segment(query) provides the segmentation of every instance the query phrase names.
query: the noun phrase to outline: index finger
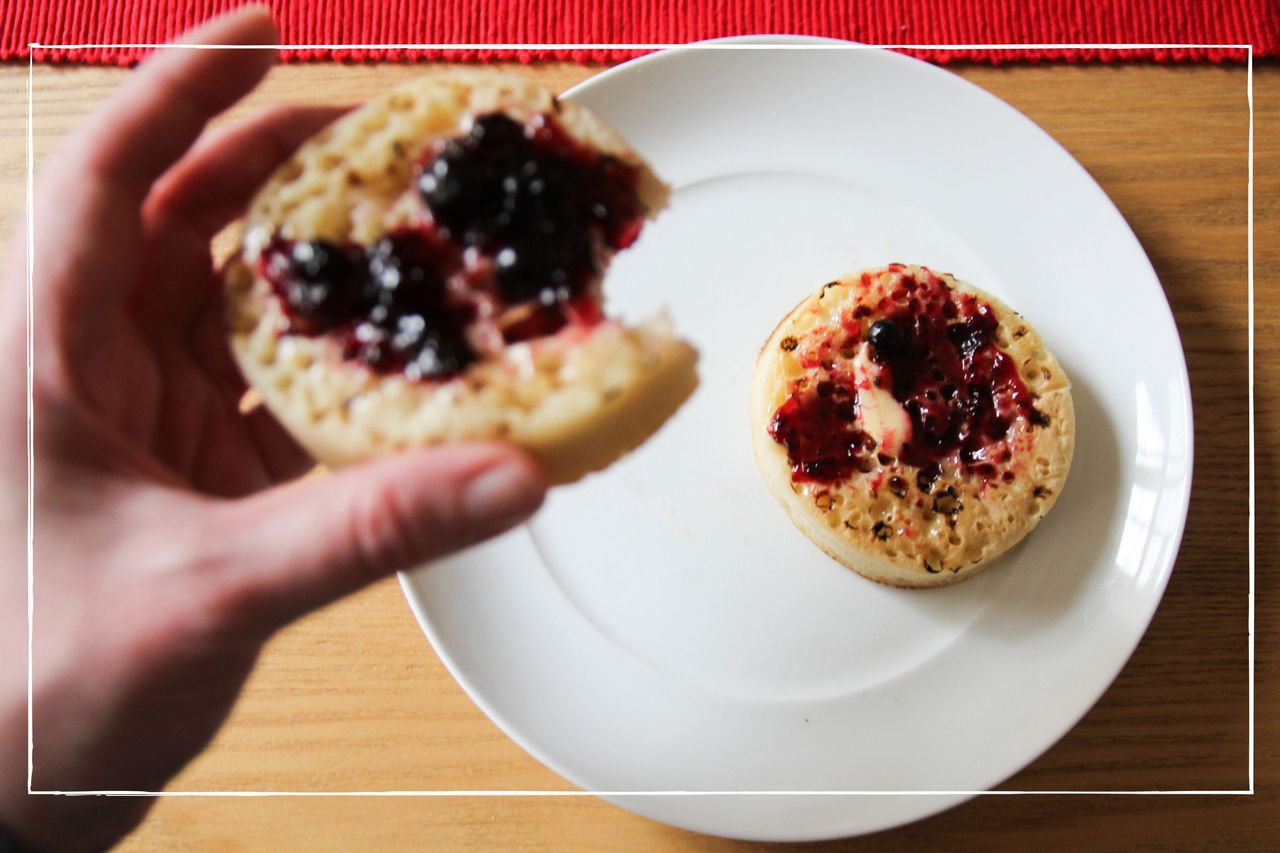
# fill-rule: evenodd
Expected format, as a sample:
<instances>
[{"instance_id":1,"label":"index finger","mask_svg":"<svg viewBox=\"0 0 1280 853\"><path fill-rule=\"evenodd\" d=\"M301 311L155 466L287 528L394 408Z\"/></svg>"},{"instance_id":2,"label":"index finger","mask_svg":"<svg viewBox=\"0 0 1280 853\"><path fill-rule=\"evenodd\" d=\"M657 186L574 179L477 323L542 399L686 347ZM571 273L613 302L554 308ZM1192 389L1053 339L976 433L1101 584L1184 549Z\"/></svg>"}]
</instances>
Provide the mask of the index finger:
<instances>
[{"instance_id":1,"label":"index finger","mask_svg":"<svg viewBox=\"0 0 1280 853\"><path fill-rule=\"evenodd\" d=\"M165 49L149 58L59 149L44 166L34 206L36 256L34 263L40 293L53 298L41 298L32 308L44 318L39 327L64 340L92 336L90 327L115 314L99 310L104 303L121 304L141 271L142 204L154 181L191 146L209 120L248 92L271 67L275 50L214 48L210 45L274 44L276 32L267 9L253 6L218 18L188 34L183 41L193 47Z\"/></svg>"},{"instance_id":2,"label":"index finger","mask_svg":"<svg viewBox=\"0 0 1280 853\"><path fill-rule=\"evenodd\" d=\"M213 46L274 44L278 34L266 7L248 7L212 20L150 57L76 133L70 145L71 163L80 162L88 177L108 180L134 215L153 182L191 146L208 122L251 90L272 66L276 51Z\"/></svg>"}]
</instances>

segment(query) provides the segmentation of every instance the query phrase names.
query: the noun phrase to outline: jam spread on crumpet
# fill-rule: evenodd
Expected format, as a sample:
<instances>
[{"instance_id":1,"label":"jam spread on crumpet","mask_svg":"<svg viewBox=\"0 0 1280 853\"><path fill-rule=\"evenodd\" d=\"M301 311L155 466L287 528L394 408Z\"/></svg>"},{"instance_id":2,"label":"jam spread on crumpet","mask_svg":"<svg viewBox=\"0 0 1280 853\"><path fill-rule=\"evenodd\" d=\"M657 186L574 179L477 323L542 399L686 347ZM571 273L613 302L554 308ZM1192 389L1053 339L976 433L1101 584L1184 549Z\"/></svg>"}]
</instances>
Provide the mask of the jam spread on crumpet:
<instances>
[{"instance_id":1,"label":"jam spread on crumpet","mask_svg":"<svg viewBox=\"0 0 1280 853\"><path fill-rule=\"evenodd\" d=\"M837 484L857 472L886 471L882 483L898 497L905 497L912 482L922 492L929 493L945 467L989 484L1013 480L1011 428L1020 419L1032 427L1048 426L1048 418L1034 406L1034 396L1023 381L1012 357L997 344L998 319L993 308L967 293L958 292L925 268L915 273L896 263L886 268L895 278L874 304L855 303L840 315L839 323L802 342L791 336L780 341L783 349L798 355L804 373L790 384L788 396L769 422L769 435L787 450L794 483ZM863 293L871 293L870 274L863 274Z\"/></svg>"},{"instance_id":2,"label":"jam spread on crumpet","mask_svg":"<svg viewBox=\"0 0 1280 853\"><path fill-rule=\"evenodd\" d=\"M273 239L262 252L257 269L279 298L293 335L333 335L342 342L343 357L360 361L379 373L402 372L411 379L445 380L508 344L550 335L570 324L591 325L602 320L598 284L608 254L631 245L640 233L646 211L637 194L638 169L578 142L549 114L539 114L523 125L501 113L476 117L466 135L435 144L417 166L415 189L424 214L411 224L399 226L370 246L319 240Z\"/></svg>"}]
</instances>

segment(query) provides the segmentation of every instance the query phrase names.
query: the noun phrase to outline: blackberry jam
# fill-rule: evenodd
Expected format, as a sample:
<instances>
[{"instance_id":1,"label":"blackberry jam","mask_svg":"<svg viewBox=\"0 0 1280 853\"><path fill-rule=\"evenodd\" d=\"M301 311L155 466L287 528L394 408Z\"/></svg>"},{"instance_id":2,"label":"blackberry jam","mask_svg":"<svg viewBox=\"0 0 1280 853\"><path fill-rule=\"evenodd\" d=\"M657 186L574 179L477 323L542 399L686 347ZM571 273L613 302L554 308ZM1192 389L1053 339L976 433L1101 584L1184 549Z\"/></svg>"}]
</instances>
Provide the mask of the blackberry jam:
<instances>
[{"instance_id":1,"label":"blackberry jam","mask_svg":"<svg viewBox=\"0 0 1280 853\"><path fill-rule=\"evenodd\" d=\"M422 222L396 229L369 247L323 240L272 240L259 260L259 274L269 282L289 319L291 333L306 335L332 334L341 341L344 357L362 361L378 372L402 372L411 379L447 379L483 357L475 348L476 339L492 340L494 336L469 333L481 318L504 318L499 339L509 344L552 334L570 323L592 324L602 319L596 284L608 255L634 242L646 212L636 193L639 169L578 143L549 115L536 116L526 127L496 112L476 119L465 136L438 144L420 165L414 190L426 208Z\"/></svg>"},{"instance_id":2,"label":"blackberry jam","mask_svg":"<svg viewBox=\"0 0 1280 853\"><path fill-rule=\"evenodd\" d=\"M340 326L352 316L363 310L363 256L359 248L322 240L312 241L275 241L267 249L261 271L282 301L295 329L304 334L320 334Z\"/></svg>"},{"instance_id":3,"label":"blackberry jam","mask_svg":"<svg viewBox=\"0 0 1280 853\"><path fill-rule=\"evenodd\" d=\"M545 305L567 302L582 293L600 272L597 243L616 251L634 240L644 210L635 193L637 170L621 161L585 148L569 137L550 116L539 116L527 129L502 113L478 117L465 137L448 141L422 167L417 187L441 232L465 246L474 247L493 259L497 286L506 300L520 302L535 299Z\"/></svg>"},{"instance_id":4,"label":"blackberry jam","mask_svg":"<svg viewBox=\"0 0 1280 853\"><path fill-rule=\"evenodd\" d=\"M786 448L791 465L793 482L833 483L843 479L855 471L871 471L871 451L873 443L856 425L856 389L842 382L825 380L818 383L811 393L791 396L776 412L768 427L771 438Z\"/></svg>"},{"instance_id":5,"label":"blackberry jam","mask_svg":"<svg viewBox=\"0 0 1280 853\"><path fill-rule=\"evenodd\" d=\"M475 312L471 306L449 300L441 270L455 263L453 250L420 229L405 229L391 233L366 250L353 244L340 245L324 241L273 241L263 254L260 271L282 301L293 332L306 335L335 334L342 343L343 357L361 360L379 372L402 371L411 378L442 378L458 373L478 358L465 337L465 328ZM324 264L312 263L313 258L328 258Z\"/></svg>"},{"instance_id":6,"label":"blackberry jam","mask_svg":"<svg viewBox=\"0 0 1280 853\"><path fill-rule=\"evenodd\" d=\"M961 464L984 480L996 475L986 449L1006 436L1014 420L1020 417L1035 425L1044 425L1043 415L1035 409L1032 394L1023 382L1012 358L996 344L998 319L993 308L970 295L950 291L937 276L924 270L919 279L908 274L877 307L877 313L900 329L904 339L898 347L872 351L872 358L887 368L892 396L904 407L912 422L912 437L903 447L899 457L908 464L923 468L957 456Z\"/></svg>"},{"instance_id":7,"label":"blackberry jam","mask_svg":"<svg viewBox=\"0 0 1280 853\"><path fill-rule=\"evenodd\" d=\"M825 352L846 351L862 339L864 317L878 316L865 333L870 358L882 368L876 384L887 388L910 419L910 433L896 459L916 469L915 486L930 493L947 460L984 481L1012 479L1012 472L998 469L1012 458L1007 445L1001 445L1017 417L1035 426L1046 426L1049 420L1034 407L1034 397L1021 378L1013 358L997 345L998 319L993 309L970 295L953 292L936 276L924 269L917 277L907 272L872 310L860 305L846 325L816 347ZM818 370L778 408L769 427L770 435L787 450L795 482L836 483L856 471L870 471L874 442L857 428L857 390L850 385L852 370L825 359L814 365ZM890 486L895 494L906 491L906 481L896 476ZM904 267L890 267L891 272L904 272Z\"/></svg>"}]
</instances>

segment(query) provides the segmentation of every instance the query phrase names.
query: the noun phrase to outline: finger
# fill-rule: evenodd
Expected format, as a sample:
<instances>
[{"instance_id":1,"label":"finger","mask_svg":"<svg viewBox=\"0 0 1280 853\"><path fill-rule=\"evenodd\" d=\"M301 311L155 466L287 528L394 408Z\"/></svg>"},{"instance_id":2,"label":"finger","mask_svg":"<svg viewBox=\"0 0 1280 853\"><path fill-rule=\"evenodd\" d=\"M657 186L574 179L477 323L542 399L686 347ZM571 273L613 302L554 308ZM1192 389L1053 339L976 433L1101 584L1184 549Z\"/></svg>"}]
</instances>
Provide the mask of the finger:
<instances>
[{"instance_id":1,"label":"finger","mask_svg":"<svg viewBox=\"0 0 1280 853\"><path fill-rule=\"evenodd\" d=\"M146 219L155 226L176 224L188 228L200 239L207 242L222 228L241 213L253 194L282 163L305 141L350 109L328 106L293 106L272 109L255 117L208 134L200 139L191 151L157 182L146 204Z\"/></svg>"},{"instance_id":2,"label":"finger","mask_svg":"<svg viewBox=\"0 0 1280 853\"><path fill-rule=\"evenodd\" d=\"M152 182L192 144L208 120L246 93L268 71L275 51L262 50L171 48L153 54L59 149L44 172L36 201L37 275L41 289L51 291L55 298L37 300L37 312L44 306L56 317L85 316L84 305L106 298L121 299L138 274L141 251L141 204ZM251 7L219 18L189 34L186 44L248 44L275 41L276 32L266 9Z\"/></svg>"},{"instance_id":3,"label":"finger","mask_svg":"<svg viewBox=\"0 0 1280 853\"><path fill-rule=\"evenodd\" d=\"M263 468L275 484L299 477L315 466L315 461L284 429L266 407L259 402L247 409L241 405L248 386L231 351L226 329L225 309L219 298L204 305L185 341L188 353L210 383L224 399L242 413L246 431L263 464Z\"/></svg>"},{"instance_id":4,"label":"finger","mask_svg":"<svg viewBox=\"0 0 1280 853\"><path fill-rule=\"evenodd\" d=\"M232 353L228 336L226 310L216 279L210 285L208 297L196 312L195 318L182 335L183 343L191 358L215 388L232 404L238 406L248 386Z\"/></svg>"},{"instance_id":5,"label":"finger","mask_svg":"<svg viewBox=\"0 0 1280 853\"><path fill-rule=\"evenodd\" d=\"M159 49L114 94L75 135L75 149L89 174L112 182L135 211L156 179L187 150L210 120L249 92L268 71L275 58L275 50L199 48L175 46ZM247 7L218 17L185 35L174 45L236 45L275 44L278 34L266 7Z\"/></svg>"},{"instance_id":6,"label":"finger","mask_svg":"<svg viewBox=\"0 0 1280 853\"><path fill-rule=\"evenodd\" d=\"M286 107L268 111L253 118L203 136L190 151L156 183L144 206L148 282L155 286L138 291L131 305L143 328L181 330L210 298L221 302L221 290L213 276L209 244L215 234L242 212L254 192L303 142L345 111L337 107Z\"/></svg>"},{"instance_id":7,"label":"finger","mask_svg":"<svg viewBox=\"0 0 1280 853\"><path fill-rule=\"evenodd\" d=\"M294 479L315 467L315 461L284 429L266 407L258 403L248 408L241 405L248 386L232 354L227 334L225 311L220 295L216 295L197 310L195 321L179 343L183 356L189 358L229 409L235 410L242 419L245 433L271 483L279 483Z\"/></svg>"},{"instance_id":8,"label":"finger","mask_svg":"<svg viewBox=\"0 0 1280 853\"><path fill-rule=\"evenodd\" d=\"M503 445L477 444L408 452L318 478L300 480L221 507L213 530L220 553L214 563L223 567L209 582L223 618L248 630L271 629L395 571L410 568L502 532L527 517L541 504L547 487L544 475L521 453Z\"/></svg>"},{"instance_id":9,"label":"finger","mask_svg":"<svg viewBox=\"0 0 1280 853\"><path fill-rule=\"evenodd\" d=\"M288 433L266 406L259 404L244 414L246 430L262 462L263 468L274 483L283 483L297 478L316 467L316 462Z\"/></svg>"}]
</instances>

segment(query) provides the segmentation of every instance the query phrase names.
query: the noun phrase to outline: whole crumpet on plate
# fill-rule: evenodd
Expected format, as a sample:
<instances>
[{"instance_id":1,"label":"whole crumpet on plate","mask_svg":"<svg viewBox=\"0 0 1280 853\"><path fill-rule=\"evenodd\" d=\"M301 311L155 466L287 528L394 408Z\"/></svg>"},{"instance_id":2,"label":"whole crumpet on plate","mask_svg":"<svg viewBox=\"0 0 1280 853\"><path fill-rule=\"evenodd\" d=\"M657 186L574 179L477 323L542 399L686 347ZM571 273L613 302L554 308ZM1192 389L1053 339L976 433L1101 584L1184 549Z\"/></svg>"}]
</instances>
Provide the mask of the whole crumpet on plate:
<instances>
[{"instance_id":1,"label":"whole crumpet on plate","mask_svg":"<svg viewBox=\"0 0 1280 853\"><path fill-rule=\"evenodd\" d=\"M788 313L760 351L752 383L749 408L756 461L765 483L799 529L833 558L872 580L899 587L933 587L955 583L978 573L1024 538L1052 507L1066 480L1073 453L1075 430L1070 382L1029 322L997 299L948 275L920 266L893 264L831 281Z\"/></svg>"},{"instance_id":2,"label":"whole crumpet on plate","mask_svg":"<svg viewBox=\"0 0 1280 853\"><path fill-rule=\"evenodd\" d=\"M225 269L231 346L241 369L274 415L320 462L336 466L411 447L478 439L508 440L530 451L555 482L570 482L611 462L655 432L696 387L696 353L661 318L630 328L605 316L602 277L613 254L635 242L645 221L665 205L668 189L636 153L593 115L518 76L458 69L401 85L339 120L303 146L258 192L247 213L242 247Z\"/></svg>"}]
</instances>

